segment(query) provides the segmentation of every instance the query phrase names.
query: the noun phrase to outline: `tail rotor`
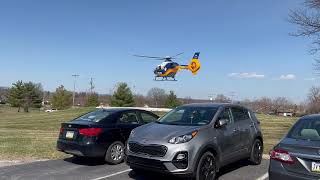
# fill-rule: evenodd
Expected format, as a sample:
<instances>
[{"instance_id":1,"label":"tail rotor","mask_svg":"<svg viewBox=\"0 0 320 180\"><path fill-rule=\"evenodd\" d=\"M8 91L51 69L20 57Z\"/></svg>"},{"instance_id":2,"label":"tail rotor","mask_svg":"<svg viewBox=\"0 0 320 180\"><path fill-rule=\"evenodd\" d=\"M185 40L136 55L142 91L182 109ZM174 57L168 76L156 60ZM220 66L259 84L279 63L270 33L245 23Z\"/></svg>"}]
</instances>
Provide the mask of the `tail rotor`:
<instances>
[{"instance_id":1,"label":"tail rotor","mask_svg":"<svg viewBox=\"0 0 320 180\"><path fill-rule=\"evenodd\" d=\"M193 73L191 74L196 75L199 70L200 70L201 66L199 59L200 52L196 52L193 57L191 61L188 66L188 69Z\"/></svg>"}]
</instances>

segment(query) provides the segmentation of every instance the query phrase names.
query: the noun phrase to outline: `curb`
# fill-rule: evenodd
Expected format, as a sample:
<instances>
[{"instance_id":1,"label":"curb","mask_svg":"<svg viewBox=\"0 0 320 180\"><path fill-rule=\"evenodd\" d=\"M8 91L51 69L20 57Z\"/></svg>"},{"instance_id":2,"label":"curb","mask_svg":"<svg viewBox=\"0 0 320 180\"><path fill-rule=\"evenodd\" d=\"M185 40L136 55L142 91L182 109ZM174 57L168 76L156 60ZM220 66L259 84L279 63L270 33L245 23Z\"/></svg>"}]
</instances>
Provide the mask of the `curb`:
<instances>
[{"instance_id":1,"label":"curb","mask_svg":"<svg viewBox=\"0 0 320 180\"><path fill-rule=\"evenodd\" d=\"M270 155L268 154L264 154L263 153L262 158L268 160L270 159Z\"/></svg>"}]
</instances>

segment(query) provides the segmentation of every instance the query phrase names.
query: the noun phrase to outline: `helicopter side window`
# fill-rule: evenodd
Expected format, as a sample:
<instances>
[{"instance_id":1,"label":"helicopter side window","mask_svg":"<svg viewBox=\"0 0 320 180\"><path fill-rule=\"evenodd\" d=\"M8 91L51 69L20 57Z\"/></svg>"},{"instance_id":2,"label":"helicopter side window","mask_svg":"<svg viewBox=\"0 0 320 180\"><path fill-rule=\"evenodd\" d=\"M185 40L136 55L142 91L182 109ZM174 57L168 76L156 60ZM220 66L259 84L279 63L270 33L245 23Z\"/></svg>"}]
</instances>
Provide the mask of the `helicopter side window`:
<instances>
[{"instance_id":1,"label":"helicopter side window","mask_svg":"<svg viewBox=\"0 0 320 180\"><path fill-rule=\"evenodd\" d=\"M170 69L174 67L174 64L172 63L168 63L165 67L165 68Z\"/></svg>"}]
</instances>

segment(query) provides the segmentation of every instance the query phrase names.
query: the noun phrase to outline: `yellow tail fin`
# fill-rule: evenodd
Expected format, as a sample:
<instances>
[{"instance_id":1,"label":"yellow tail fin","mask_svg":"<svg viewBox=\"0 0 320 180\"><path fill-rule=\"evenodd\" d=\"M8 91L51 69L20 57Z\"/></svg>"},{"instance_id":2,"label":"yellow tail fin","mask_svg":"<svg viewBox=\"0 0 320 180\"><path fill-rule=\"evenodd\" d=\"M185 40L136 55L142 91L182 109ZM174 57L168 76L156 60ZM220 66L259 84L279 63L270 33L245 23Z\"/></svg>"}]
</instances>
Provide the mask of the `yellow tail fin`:
<instances>
[{"instance_id":1,"label":"yellow tail fin","mask_svg":"<svg viewBox=\"0 0 320 180\"><path fill-rule=\"evenodd\" d=\"M191 74L196 75L197 73L200 69L201 65L199 60L199 56L200 52L196 52L193 57L191 61L188 66L188 69L193 73Z\"/></svg>"}]
</instances>

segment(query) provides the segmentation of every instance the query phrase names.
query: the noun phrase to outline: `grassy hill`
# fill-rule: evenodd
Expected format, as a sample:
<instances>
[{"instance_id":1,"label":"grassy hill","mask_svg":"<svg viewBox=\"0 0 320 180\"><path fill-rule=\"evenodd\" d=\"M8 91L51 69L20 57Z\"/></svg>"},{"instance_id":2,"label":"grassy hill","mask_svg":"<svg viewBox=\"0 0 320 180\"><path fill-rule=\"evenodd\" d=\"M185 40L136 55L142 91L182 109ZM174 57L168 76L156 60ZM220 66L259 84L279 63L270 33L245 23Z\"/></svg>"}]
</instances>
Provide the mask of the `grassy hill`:
<instances>
[{"instance_id":1,"label":"grassy hill","mask_svg":"<svg viewBox=\"0 0 320 180\"><path fill-rule=\"evenodd\" d=\"M66 157L68 156L63 153L58 152L55 148L61 122L65 122L86 112L92 110L92 108L79 108L49 113L42 112L34 110L29 113L17 113L16 109L4 106L0 106L0 159L4 159L8 160L12 159L16 160L21 159L54 159ZM290 118L261 115L257 115L261 123L264 136L265 146L265 153L267 153L279 140L288 130L296 120L296 118Z\"/></svg>"}]
</instances>

